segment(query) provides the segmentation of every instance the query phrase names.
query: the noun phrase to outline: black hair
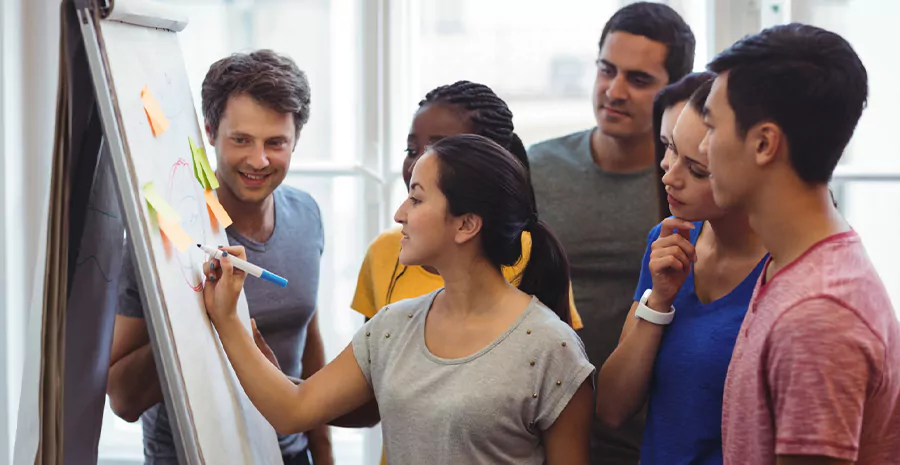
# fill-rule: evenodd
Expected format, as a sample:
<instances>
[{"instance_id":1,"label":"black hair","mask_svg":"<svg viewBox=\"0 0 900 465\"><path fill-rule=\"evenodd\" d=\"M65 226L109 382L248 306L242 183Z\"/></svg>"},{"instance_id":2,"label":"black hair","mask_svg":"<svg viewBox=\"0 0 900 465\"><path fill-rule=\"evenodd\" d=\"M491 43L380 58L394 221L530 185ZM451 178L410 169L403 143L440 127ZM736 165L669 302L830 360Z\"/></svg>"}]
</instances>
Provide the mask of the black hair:
<instances>
[{"instance_id":1,"label":"black hair","mask_svg":"<svg viewBox=\"0 0 900 465\"><path fill-rule=\"evenodd\" d=\"M827 183L850 140L867 102L868 92L867 71L850 44L838 34L813 26L795 23L769 28L740 40L717 56L708 66L710 70L719 74L727 73L727 98L735 116L736 129L742 138L757 123L768 122L776 124L785 135L791 164L801 180L813 184Z\"/></svg>"},{"instance_id":2,"label":"black hair","mask_svg":"<svg viewBox=\"0 0 900 465\"><path fill-rule=\"evenodd\" d=\"M429 148L435 153L439 162L439 187L447 199L449 213L455 216L470 214L478 215L482 221L480 236L484 255L499 271L502 266L511 266L518 262L522 254L521 238L523 230L530 232L532 240L531 254L518 285L520 290L536 297L567 323L571 325L569 294L570 277L568 260L561 244L546 224L538 219L534 199L533 191L526 168L515 156L495 142L480 135L466 134L444 138Z\"/></svg>"},{"instance_id":3,"label":"black hair","mask_svg":"<svg viewBox=\"0 0 900 465\"><path fill-rule=\"evenodd\" d=\"M473 133L490 139L510 152L530 171L530 166L525 147L519 137L515 134L512 119L513 115L505 101L498 97L490 87L482 84L461 80L449 85L440 86L427 93L424 99L419 102L419 108L429 104L443 104L457 108L471 124Z\"/></svg>"},{"instance_id":4,"label":"black hair","mask_svg":"<svg viewBox=\"0 0 900 465\"><path fill-rule=\"evenodd\" d=\"M677 12L667 5L649 2L636 2L619 9L607 22L602 32L599 42L600 51L609 33L621 31L645 37L655 42L661 43L667 46L667 52L665 67L670 83L678 81L693 69L696 41L691 28Z\"/></svg>"},{"instance_id":5,"label":"black hair","mask_svg":"<svg viewBox=\"0 0 900 465\"><path fill-rule=\"evenodd\" d=\"M706 84L711 84L715 74L708 72L699 72L688 74L676 82L665 87L655 95L653 107L653 126L656 161L659 183L657 184L658 190L659 217L660 221L670 216L666 193L661 180L665 173L660 166L665 154L667 147L660 141L662 118L665 111L681 102L690 100L697 90ZM706 92L708 96L709 89ZM701 110L703 104L701 101Z\"/></svg>"}]
</instances>

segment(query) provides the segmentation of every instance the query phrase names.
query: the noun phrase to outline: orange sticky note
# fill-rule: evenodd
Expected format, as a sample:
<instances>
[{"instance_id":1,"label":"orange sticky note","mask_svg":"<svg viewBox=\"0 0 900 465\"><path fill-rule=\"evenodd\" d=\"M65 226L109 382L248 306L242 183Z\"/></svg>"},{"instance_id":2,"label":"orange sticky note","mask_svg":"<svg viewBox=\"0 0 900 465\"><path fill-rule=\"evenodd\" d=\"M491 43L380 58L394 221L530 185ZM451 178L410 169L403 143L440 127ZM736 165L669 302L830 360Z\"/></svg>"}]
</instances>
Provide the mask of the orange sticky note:
<instances>
[{"instance_id":1,"label":"orange sticky note","mask_svg":"<svg viewBox=\"0 0 900 465\"><path fill-rule=\"evenodd\" d=\"M196 243L183 229L178 223L169 221L161 215L157 214L158 222L162 231L168 239L174 243L180 252L185 252L191 245Z\"/></svg>"},{"instance_id":2,"label":"orange sticky note","mask_svg":"<svg viewBox=\"0 0 900 465\"><path fill-rule=\"evenodd\" d=\"M205 196L207 204L222 228L226 228L232 224L232 220L231 219L218 200L213 190L208 187L205 191Z\"/></svg>"},{"instance_id":3,"label":"orange sticky note","mask_svg":"<svg viewBox=\"0 0 900 465\"><path fill-rule=\"evenodd\" d=\"M159 104L150 91L148 86L145 85L141 92L141 97L145 111L151 126L152 133L157 137L167 130L171 124L165 116Z\"/></svg>"}]
</instances>

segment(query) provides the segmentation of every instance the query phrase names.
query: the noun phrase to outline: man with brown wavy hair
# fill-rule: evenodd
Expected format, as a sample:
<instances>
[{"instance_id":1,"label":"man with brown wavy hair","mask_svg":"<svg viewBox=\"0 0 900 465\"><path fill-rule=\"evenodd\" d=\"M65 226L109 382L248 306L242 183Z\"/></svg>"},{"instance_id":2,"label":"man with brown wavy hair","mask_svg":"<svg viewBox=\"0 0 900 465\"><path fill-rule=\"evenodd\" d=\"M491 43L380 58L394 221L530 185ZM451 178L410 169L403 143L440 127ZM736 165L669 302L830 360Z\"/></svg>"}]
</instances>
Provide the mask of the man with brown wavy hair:
<instances>
[{"instance_id":1,"label":"man with brown wavy hair","mask_svg":"<svg viewBox=\"0 0 900 465\"><path fill-rule=\"evenodd\" d=\"M257 342L273 363L291 378L308 378L325 364L324 347L317 323L316 302L321 254L324 246L324 237L319 207L309 194L282 184L289 168L293 150L310 113L310 89L306 76L291 59L266 50L234 54L211 65L202 85L202 108L209 145L215 147L217 159L218 198L234 222L226 230L230 245L245 246L249 261L287 278L291 284L287 289L278 289L261 280L247 280L244 288ZM144 451L147 464L177 464L173 439L158 379L130 253L126 253L121 280L108 386L111 407L118 416L130 422L143 418ZM279 441L286 465L307 465L311 463L330 465L333 461L328 429L324 427L305 434L280 436Z\"/></svg>"}]
</instances>

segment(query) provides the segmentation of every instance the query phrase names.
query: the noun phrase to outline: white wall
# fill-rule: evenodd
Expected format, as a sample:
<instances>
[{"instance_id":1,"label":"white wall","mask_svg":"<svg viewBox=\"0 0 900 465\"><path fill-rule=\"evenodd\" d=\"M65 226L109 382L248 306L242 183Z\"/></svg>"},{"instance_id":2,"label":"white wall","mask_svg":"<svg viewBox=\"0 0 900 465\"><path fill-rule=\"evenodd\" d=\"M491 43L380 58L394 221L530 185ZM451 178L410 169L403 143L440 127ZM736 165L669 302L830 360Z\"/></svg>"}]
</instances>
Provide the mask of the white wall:
<instances>
[{"instance_id":1,"label":"white wall","mask_svg":"<svg viewBox=\"0 0 900 465\"><path fill-rule=\"evenodd\" d=\"M41 218L49 184L56 95L59 29L59 0L3 0L0 4L0 116L0 177L3 187L0 205L0 332L0 462L11 463L20 390L26 317L33 284L34 258L38 249L39 225L47 219Z\"/></svg>"}]
</instances>

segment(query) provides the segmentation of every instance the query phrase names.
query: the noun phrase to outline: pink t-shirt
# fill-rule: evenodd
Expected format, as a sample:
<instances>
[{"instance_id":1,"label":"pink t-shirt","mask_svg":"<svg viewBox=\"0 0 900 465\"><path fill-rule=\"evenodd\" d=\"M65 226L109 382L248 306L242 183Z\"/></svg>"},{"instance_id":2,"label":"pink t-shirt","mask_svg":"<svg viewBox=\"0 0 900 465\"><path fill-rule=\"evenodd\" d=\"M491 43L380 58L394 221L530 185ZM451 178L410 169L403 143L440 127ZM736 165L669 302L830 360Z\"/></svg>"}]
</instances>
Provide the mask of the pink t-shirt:
<instances>
[{"instance_id":1,"label":"pink t-shirt","mask_svg":"<svg viewBox=\"0 0 900 465\"><path fill-rule=\"evenodd\" d=\"M774 464L778 455L813 455L853 461L860 465L900 464L900 327L885 288L874 269L857 234L849 232L827 238L814 246L764 284L765 270L761 276L739 334L726 380L723 410L723 452L725 464L742 465Z\"/></svg>"}]
</instances>

